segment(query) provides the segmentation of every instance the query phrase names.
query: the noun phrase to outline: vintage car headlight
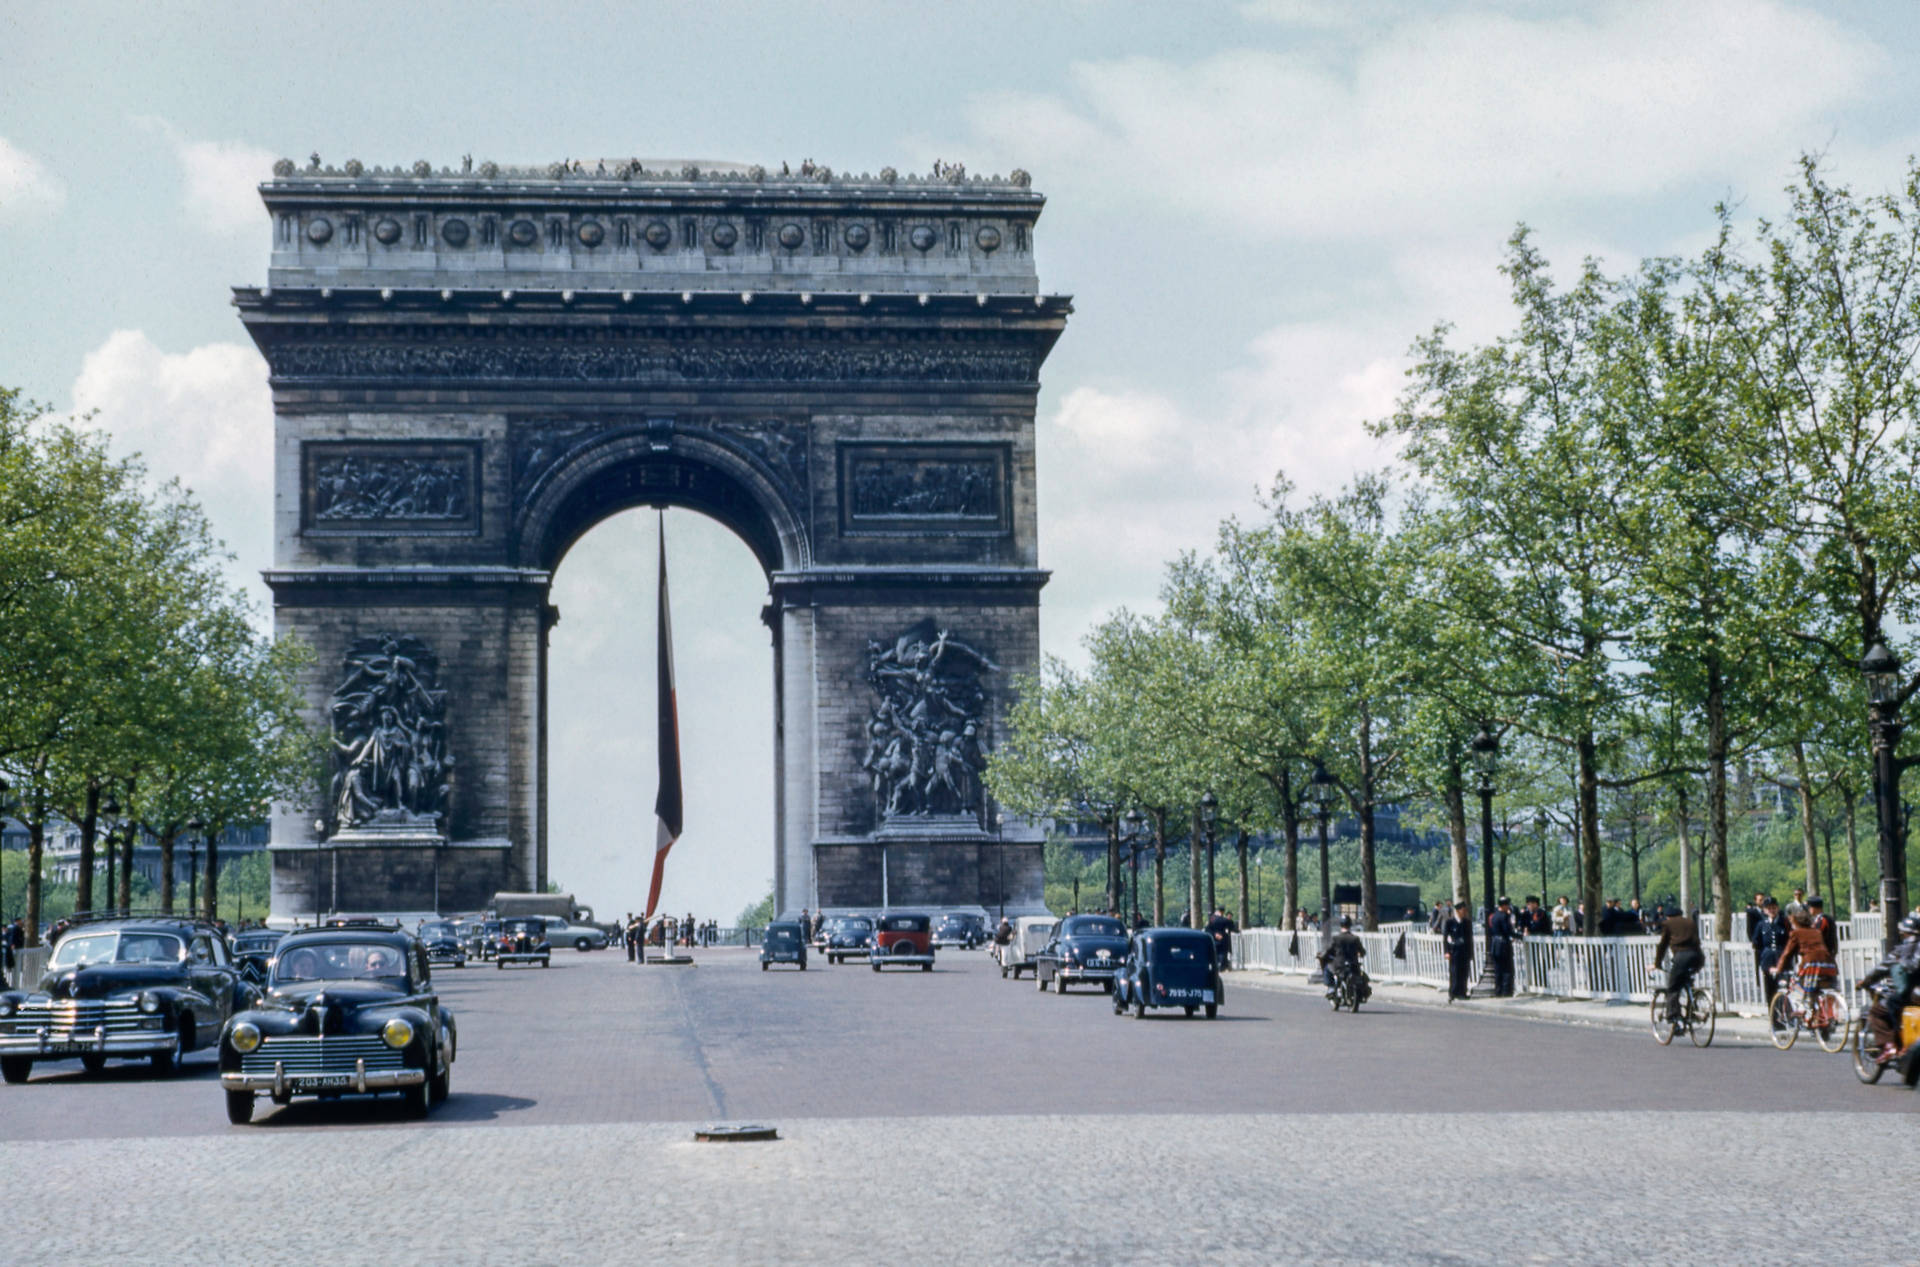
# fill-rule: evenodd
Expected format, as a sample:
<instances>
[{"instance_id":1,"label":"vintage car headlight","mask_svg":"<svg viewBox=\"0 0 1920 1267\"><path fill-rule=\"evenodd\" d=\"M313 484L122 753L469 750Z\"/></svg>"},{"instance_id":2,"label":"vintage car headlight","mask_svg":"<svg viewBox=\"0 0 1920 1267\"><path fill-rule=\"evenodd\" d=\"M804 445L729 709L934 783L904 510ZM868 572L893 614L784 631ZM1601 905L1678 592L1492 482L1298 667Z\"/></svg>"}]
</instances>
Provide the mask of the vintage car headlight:
<instances>
[{"instance_id":1,"label":"vintage car headlight","mask_svg":"<svg viewBox=\"0 0 1920 1267\"><path fill-rule=\"evenodd\" d=\"M400 1017L395 1017L387 1021L381 1032L382 1040L392 1048L399 1049L409 1045L414 1035L414 1029L408 1021Z\"/></svg>"},{"instance_id":2,"label":"vintage car headlight","mask_svg":"<svg viewBox=\"0 0 1920 1267\"><path fill-rule=\"evenodd\" d=\"M0 1017L11 1016L15 1009L15 1004L10 1000L0 1000Z\"/></svg>"},{"instance_id":3,"label":"vintage car headlight","mask_svg":"<svg viewBox=\"0 0 1920 1267\"><path fill-rule=\"evenodd\" d=\"M258 1048L262 1040L261 1031L251 1022L240 1021L234 1024L229 1033L229 1040L232 1047L242 1053L250 1053Z\"/></svg>"},{"instance_id":4,"label":"vintage car headlight","mask_svg":"<svg viewBox=\"0 0 1920 1267\"><path fill-rule=\"evenodd\" d=\"M152 993L141 993L138 1005L141 1011L149 1014L156 1013L160 1007L160 999Z\"/></svg>"}]
</instances>

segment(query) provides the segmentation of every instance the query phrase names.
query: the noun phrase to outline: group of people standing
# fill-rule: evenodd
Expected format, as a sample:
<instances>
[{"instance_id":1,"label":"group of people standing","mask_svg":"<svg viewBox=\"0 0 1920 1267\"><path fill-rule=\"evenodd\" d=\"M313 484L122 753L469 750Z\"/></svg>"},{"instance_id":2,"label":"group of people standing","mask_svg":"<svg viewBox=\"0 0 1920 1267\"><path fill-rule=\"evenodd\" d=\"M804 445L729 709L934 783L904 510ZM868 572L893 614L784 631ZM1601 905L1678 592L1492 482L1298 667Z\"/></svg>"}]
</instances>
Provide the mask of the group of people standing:
<instances>
[{"instance_id":1,"label":"group of people standing","mask_svg":"<svg viewBox=\"0 0 1920 1267\"><path fill-rule=\"evenodd\" d=\"M666 915L656 916L650 925L641 917L629 912L623 927L623 938L630 962L640 961L644 946L682 946L691 948L697 945L712 946L717 943L718 927L716 919L698 923L691 911L682 919Z\"/></svg>"},{"instance_id":2,"label":"group of people standing","mask_svg":"<svg viewBox=\"0 0 1920 1267\"><path fill-rule=\"evenodd\" d=\"M1493 910L1486 912L1482 921L1492 975L1494 997L1512 997L1515 992L1514 942L1523 939L1561 934L1561 914L1566 908L1566 898L1552 914L1543 909L1539 896L1526 895L1522 908L1516 911L1510 897L1500 896ZM1429 927L1440 934L1449 972L1448 999L1467 999L1469 996L1475 922L1469 918L1467 902L1458 901L1449 910L1438 901Z\"/></svg>"},{"instance_id":3,"label":"group of people standing","mask_svg":"<svg viewBox=\"0 0 1920 1267\"><path fill-rule=\"evenodd\" d=\"M1781 978L1797 963L1803 973L1814 978L1816 987L1838 976L1839 931L1836 922L1824 912L1824 899L1818 895L1807 896L1803 889L1794 890L1793 899L1783 908L1777 898L1758 891L1746 912L1747 931L1765 997L1772 999Z\"/></svg>"}]
</instances>

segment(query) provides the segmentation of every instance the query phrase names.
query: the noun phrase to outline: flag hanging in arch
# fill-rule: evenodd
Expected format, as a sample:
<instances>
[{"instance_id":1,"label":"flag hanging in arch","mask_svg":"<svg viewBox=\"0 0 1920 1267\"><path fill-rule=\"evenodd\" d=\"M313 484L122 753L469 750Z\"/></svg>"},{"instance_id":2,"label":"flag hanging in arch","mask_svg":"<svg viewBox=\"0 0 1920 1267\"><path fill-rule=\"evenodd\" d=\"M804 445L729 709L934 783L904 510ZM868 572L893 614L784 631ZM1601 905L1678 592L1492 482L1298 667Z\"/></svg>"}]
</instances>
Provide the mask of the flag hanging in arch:
<instances>
[{"instance_id":1,"label":"flag hanging in arch","mask_svg":"<svg viewBox=\"0 0 1920 1267\"><path fill-rule=\"evenodd\" d=\"M682 784L669 602L668 573L664 542L664 513L659 517L659 559L657 605L657 635L658 787L655 806L657 825L655 854L644 918L650 920L657 908L667 854L682 832L683 819Z\"/></svg>"}]
</instances>

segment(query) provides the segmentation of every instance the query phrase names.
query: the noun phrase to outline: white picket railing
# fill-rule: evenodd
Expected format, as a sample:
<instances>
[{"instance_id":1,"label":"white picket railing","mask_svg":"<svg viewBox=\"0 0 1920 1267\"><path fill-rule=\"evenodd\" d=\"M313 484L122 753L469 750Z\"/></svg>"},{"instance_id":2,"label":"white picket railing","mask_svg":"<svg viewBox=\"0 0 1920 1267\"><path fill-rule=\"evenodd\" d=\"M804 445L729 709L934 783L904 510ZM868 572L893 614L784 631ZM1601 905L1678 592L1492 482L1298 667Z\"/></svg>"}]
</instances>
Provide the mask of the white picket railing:
<instances>
[{"instance_id":1,"label":"white picket railing","mask_svg":"<svg viewBox=\"0 0 1920 1267\"><path fill-rule=\"evenodd\" d=\"M1515 942L1516 989L1522 993L1559 998L1641 1002L1650 1001L1653 958L1658 939L1650 936L1609 938L1568 936L1523 939ZM1366 950L1365 967L1373 981L1390 984L1416 984L1445 989L1447 966L1440 935L1403 930L1358 933ZM1707 962L1698 978L1710 986L1723 1011L1764 1016L1767 1006L1750 943L1708 941ZM1287 930L1256 929L1234 935L1234 967L1267 972L1310 974L1318 971L1319 932L1302 932L1297 935ZM1838 964L1842 986L1850 999L1856 983L1880 958L1878 941L1850 940L1841 942ZM1476 936L1470 980L1478 981L1484 957L1484 938ZM1404 933L1405 958L1397 960L1392 953Z\"/></svg>"}]
</instances>

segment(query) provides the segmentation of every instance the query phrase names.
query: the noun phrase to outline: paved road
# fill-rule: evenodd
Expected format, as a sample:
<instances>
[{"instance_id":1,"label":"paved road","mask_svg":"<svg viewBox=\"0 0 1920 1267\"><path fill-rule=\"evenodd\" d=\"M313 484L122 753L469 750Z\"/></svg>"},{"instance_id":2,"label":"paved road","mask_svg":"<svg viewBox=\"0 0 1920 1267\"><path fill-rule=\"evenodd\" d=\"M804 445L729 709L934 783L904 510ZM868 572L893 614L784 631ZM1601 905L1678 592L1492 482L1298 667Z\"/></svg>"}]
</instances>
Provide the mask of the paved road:
<instances>
[{"instance_id":1,"label":"paved road","mask_svg":"<svg viewBox=\"0 0 1920 1267\"><path fill-rule=\"evenodd\" d=\"M443 970L440 989L461 1020L453 1099L424 1124L403 1123L389 1102L296 1103L245 1129L227 1126L208 1060L165 1082L132 1068L89 1079L72 1063L42 1067L29 1085L0 1087L0 1188L12 1213L5 1240L73 1257L142 1261L157 1237L227 1255L269 1228L273 1245L379 1249L384 1225L366 1217L391 1192L400 1211L427 1209L448 1257L521 1262L504 1248L520 1233L601 1261L625 1245L684 1248L694 1261L807 1261L963 1248L1035 1262L1164 1261L1173 1256L1264 1262L1308 1253L1329 1261L1486 1261L1485 1233L1522 1234L1543 1261L1605 1261L1654 1215L1683 1235L1681 1261L1729 1260L1757 1234L1809 1232L1808 1255L1849 1228L1890 1226L1889 1192L1864 1181L1878 1166L1920 1164L1919 1095L1856 1085L1844 1057L1756 1048L1658 1048L1648 1037L1386 1006L1336 1016L1311 997L1236 989L1218 1021L1117 1018L1097 992L1061 998L1003 980L980 953L946 953L933 974L824 967L762 974L744 951L712 951L692 969L634 968L613 954L560 955L551 970ZM1774 1198L1785 1155L1757 1146L1770 1137L1858 1155L1817 1200ZM777 1145L691 1145L689 1125L719 1119L769 1121L782 1129ZM179 1197L214 1181L260 1198L254 1218L231 1226ZM90 1194L131 1193L128 1219L74 1218L75 1184ZM1901 1240L1872 1258L1911 1258Z\"/></svg>"}]
</instances>

